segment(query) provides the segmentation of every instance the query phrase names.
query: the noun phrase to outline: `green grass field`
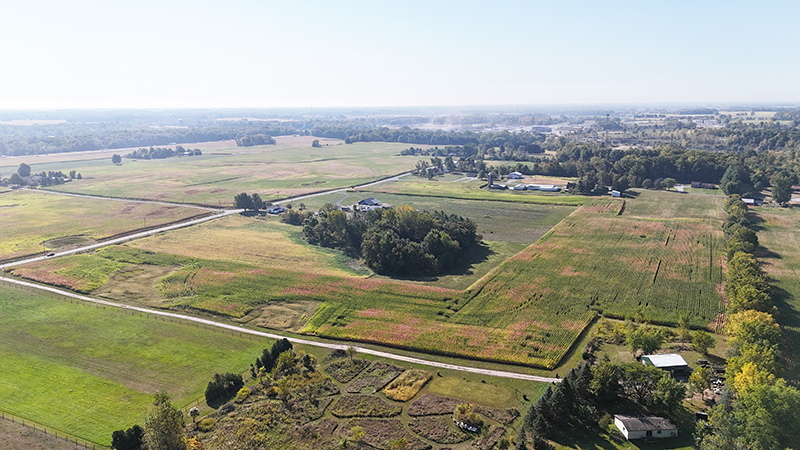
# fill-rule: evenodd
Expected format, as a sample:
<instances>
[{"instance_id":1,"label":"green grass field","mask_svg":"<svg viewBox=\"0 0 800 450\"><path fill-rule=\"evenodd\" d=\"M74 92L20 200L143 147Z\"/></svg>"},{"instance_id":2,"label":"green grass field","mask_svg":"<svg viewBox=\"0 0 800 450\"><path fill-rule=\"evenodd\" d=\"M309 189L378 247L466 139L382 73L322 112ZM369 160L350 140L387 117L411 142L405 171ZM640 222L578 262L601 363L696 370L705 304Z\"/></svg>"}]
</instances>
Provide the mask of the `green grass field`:
<instances>
[{"instance_id":1,"label":"green grass field","mask_svg":"<svg viewBox=\"0 0 800 450\"><path fill-rule=\"evenodd\" d=\"M257 192L266 201L324 190L357 185L413 169L417 157L398 155L409 144L375 142L346 145L337 140L322 140L323 148L311 148L312 136L276 137L277 145L243 148L231 148L205 152L202 156L137 161L124 159L121 166L115 166L109 161L96 160L52 163L31 166L34 172L45 170L76 170L82 174L84 180L50 188L54 190L124 198L140 198L221 206L232 205L234 195L244 191L250 193Z\"/></svg>"},{"instance_id":2,"label":"green grass field","mask_svg":"<svg viewBox=\"0 0 800 450\"><path fill-rule=\"evenodd\" d=\"M4 259L59 248L80 243L92 243L94 240L143 227L172 222L203 213L201 209L171 206L71 197L27 190L15 190L0 193L0 226L3 230L3 237L0 241L0 259Z\"/></svg>"},{"instance_id":3,"label":"green grass field","mask_svg":"<svg viewBox=\"0 0 800 450\"><path fill-rule=\"evenodd\" d=\"M460 177L456 175L447 175L449 176L429 180L422 178L410 176L402 178L401 181L385 183L362 189L369 192L412 195L417 196L441 197L477 200L493 200L497 201L577 206L582 205L587 201L587 197L574 195L563 192L554 193L534 191L490 190L480 187L485 185L486 181L479 180L462 182L456 181Z\"/></svg>"},{"instance_id":4,"label":"green grass field","mask_svg":"<svg viewBox=\"0 0 800 450\"><path fill-rule=\"evenodd\" d=\"M763 222L759 224L761 228L758 232L760 247L756 254L773 285L772 296L778 307L778 314L776 318L783 328L784 342L782 352L785 368L783 376L794 381L800 380L800 349L797 344L800 340L800 212L794 208L751 208Z\"/></svg>"},{"instance_id":5,"label":"green grass field","mask_svg":"<svg viewBox=\"0 0 800 450\"><path fill-rule=\"evenodd\" d=\"M0 376L0 409L50 427L102 445L109 445L112 431L143 423L143 416L152 400L152 393L163 388L172 395L175 403L181 406L201 398L208 380L218 371L244 372L265 344L199 328L132 315L113 308L104 309L13 289L2 285L0 289Z\"/></svg>"}]
</instances>

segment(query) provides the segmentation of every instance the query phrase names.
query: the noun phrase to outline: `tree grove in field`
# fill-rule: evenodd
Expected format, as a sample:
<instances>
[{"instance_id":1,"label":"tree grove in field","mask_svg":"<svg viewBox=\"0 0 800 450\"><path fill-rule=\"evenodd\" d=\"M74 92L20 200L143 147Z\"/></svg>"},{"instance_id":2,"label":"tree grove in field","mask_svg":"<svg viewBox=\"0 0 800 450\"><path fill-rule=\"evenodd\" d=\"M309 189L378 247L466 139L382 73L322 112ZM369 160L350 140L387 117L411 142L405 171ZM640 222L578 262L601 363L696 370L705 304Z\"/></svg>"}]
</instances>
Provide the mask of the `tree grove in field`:
<instances>
[{"instance_id":1,"label":"tree grove in field","mask_svg":"<svg viewBox=\"0 0 800 450\"><path fill-rule=\"evenodd\" d=\"M416 211L412 206L402 205L394 209L383 209L354 214L350 217L332 205L325 205L316 216L311 216L304 221L304 235L311 244L339 248L354 255L360 256L371 269L379 273L414 274L425 274L440 273L448 269L467 252L481 242L481 236L476 233L476 225L471 220L442 212Z\"/></svg>"}]
</instances>

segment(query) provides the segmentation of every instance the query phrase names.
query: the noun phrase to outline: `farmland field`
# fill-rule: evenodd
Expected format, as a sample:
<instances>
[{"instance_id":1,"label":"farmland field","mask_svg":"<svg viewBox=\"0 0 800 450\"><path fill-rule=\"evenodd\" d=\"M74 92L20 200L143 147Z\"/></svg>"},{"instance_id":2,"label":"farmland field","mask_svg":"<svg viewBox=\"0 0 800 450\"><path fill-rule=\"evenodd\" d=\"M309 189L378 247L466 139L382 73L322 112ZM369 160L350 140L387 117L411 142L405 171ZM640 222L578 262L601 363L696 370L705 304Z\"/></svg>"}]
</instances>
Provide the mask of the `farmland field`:
<instances>
[{"instance_id":1,"label":"farmland field","mask_svg":"<svg viewBox=\"0 0 800 450\"><path fill-rule=\"evenodd\" d=\"M752 209L763 222L758 225L762 227L758 234L760 246L757 256L771 281L773 298L778 306L778 314L776 318L783 328L784 344L781 349L785 365L784 377L796 381L800 380L800 349L797 344L800 340L800 212L794 208L756 208Z\"/></svg>"},{"instance_id":2,"label":"farmland field","mask_svg":"<svg viewBox=\"0 0 800 450\"><path fill-rule=\"evenodd\" d=\"M77 198L27 190L13 190L0 193L0 227L3 231L3 237L0 241L0 260L43 251L43 246L49 250L62 248L81 243L91 243L95 240L139 228L177 221L206 212L201 209L108 200Z\"/></svg>"},{"instance_id":3,"label":"farmland field","mask_svg":"<svg viewBox=\"0 0 800 450\"><path fill-rule=\"evenodd\" d=\"M377 193L403 194L407 195L454 198L477 200L493 200L497 201L564 205L579 206L587 201L587 197L574 195L563 192L555 192L557 193L533 191L490 190L480 188L487 183L481 180L467 181L457 181L461 177L457 175L450 175L432 180L415 177L406 177L399 181L385 183L367 188L361 190Z\"/></svg>"},{"instance_id":4,"label":"farmland field","mask_svg":"<svg viewBox=\"0 0 800 450\"><path fill-rule=\"evenodd\" d=\"M445 355L554 368L598 312L613 317L640 316L665 323L677 322L679 314L687 314L694 326L711 326L720 311L719 289L722 278L722 234L716 214L721 199L709 196L692 196L663 192L641 192L637 198L626 200L597 199L575 211L534 244L490 272L465 291L375 278L367 279L352 276L347 267L326 251L303 247L290 227L268 219L236 217L80 256L84 268L96 267L110 281L94 291L99 295L161 307L186 307L232 317L250 324L341 339L375 343ZM23 267L14 273L46 281L49 261ZM61 267L55 274L68 279L61 284L78 283L79 267ZM211 253L193 242L227 242ZM236 238L229 241L221 238L230 230ZM150 276L137 279L137 270ZM117 271L109 261L122 265ZM155 250L170 250L175 256Z\"/></svg>"},{"instance_id":5,"label":"farmland field","mask_svg":"<svg viewBox=\"0 0 800 450\"><path fill-rule=\"evenodd\" d=\"M44 170L76 170L82 173L84 180L50 188L59 191L127 198L138 198L220 206L232 205L234 195L243 191L259 193L265 201L360 184L413 169L416 159L412 156L399 156L400 151L409 148L407 144L376 142L344 145L340 140L320 139L323 148L312 148L311 143L314 138L309 136L291 137L276 137L277 145L242 148L237 147L204 152L201 156L148 160L124 160L121 166L114 166L109 160L81 161L32 165L33 172Z\"/></svg>"},{"instance_id":6,"label":"farmland field","mask_svg":"<svg viewBox=\"0 0 800 450\"><path fill-rule=\"evenodd\" d=\"M210 331L126 314L123 310L98 308L0 286L0 376L0 409L50 427L102 445L109 445L112 431L140 423L155 391L165 388L172 396L175 403L182 406L202 397L207 382L217 370L243 371L265 344Z\"/></svg>"}]
</instances>

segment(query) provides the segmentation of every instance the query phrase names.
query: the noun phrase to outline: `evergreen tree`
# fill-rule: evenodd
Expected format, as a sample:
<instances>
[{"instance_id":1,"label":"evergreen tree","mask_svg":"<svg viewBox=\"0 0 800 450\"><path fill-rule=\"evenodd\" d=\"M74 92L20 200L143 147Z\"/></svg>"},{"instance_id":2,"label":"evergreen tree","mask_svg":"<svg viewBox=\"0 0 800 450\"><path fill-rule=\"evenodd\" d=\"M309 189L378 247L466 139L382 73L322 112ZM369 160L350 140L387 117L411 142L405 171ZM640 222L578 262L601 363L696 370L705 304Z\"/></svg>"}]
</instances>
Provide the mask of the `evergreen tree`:
<instances>
[{"instance_id":1,"label":"evergreen tree","mask_svg":"<svg viewBox=\"0 0 800 450\"><path fill-rule=\"evenodd\" d=\"M153 407L145 420L144 435L144 441L147 446L148 450L186 450L184 431L184 420L182 410L171 404L169 395L164 391L160 391L154 394Z\"/></svg>"},{"instance_id":2,"label":"evergreen tree","mask_svg":"<svg viewBox=\"0 0 800 450\"><path fill-rule=\"evenodd\" d=\"M526 442L527 438L524 427L522 427L519 434L516 446L515 445L515 450L527 450L527 446Z\"/></svg>"}]
</instances>

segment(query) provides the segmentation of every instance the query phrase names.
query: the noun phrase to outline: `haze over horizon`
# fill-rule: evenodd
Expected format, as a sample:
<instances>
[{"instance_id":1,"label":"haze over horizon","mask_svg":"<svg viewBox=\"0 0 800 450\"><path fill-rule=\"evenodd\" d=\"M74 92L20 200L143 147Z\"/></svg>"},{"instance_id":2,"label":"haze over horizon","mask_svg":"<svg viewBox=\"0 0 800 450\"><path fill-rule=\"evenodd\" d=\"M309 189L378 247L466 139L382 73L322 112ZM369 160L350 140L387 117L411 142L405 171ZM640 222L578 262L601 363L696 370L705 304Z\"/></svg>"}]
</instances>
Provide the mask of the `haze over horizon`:
<instances>
[{"instance_id":1,"label":"haze over horizon","mask_svg":"<svg viewBox=\"0 0 800 450\"><path fill-rule=\"evenodd\" d=\"M168 1L147 0L124 4L86 0L66 3L53 1L16 2L5 6L0 25L0 37L6 44L6 65L0 73L0 109L139 108L295 108L505 105L572 105L678 103L703 104L762 103L794 104L800 102L800 91L795 80L800 64L791 51L800 34L794 22L800 14L800 3L783 1L766 4L751 2L513 2L408 2L396 3L344 2Z\"/></svg>"}]
</instances>

